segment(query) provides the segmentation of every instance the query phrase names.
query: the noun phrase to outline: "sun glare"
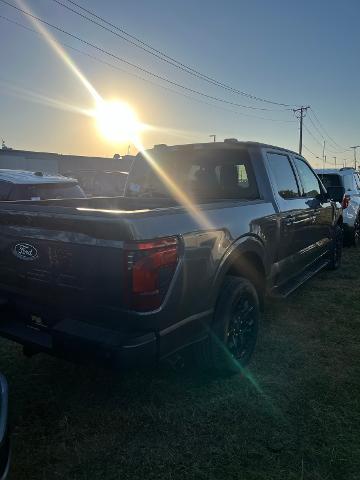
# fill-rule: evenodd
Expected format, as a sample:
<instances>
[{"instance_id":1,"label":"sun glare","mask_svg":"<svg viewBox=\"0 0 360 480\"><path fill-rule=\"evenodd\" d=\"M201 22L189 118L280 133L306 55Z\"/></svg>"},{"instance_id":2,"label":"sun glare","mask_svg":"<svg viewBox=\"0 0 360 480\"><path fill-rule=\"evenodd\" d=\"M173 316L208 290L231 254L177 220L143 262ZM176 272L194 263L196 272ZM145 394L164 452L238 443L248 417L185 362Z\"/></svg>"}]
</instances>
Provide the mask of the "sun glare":
<instances>
[{"instance_id":1,"label":"sun glare","mask_svg":"<svg viewBox=\"0 0 360 480\"><path fill-rule=\"evenodd\" d=\"M138 120L134 111L128 104L120 101L112 100L114 101L102 101L98 102L94 111L94 115L99 132L108 142L117 143L130 142L134 143L139 141L139 134L142 129L142 126Z\"/></svg>"}]
</instances>

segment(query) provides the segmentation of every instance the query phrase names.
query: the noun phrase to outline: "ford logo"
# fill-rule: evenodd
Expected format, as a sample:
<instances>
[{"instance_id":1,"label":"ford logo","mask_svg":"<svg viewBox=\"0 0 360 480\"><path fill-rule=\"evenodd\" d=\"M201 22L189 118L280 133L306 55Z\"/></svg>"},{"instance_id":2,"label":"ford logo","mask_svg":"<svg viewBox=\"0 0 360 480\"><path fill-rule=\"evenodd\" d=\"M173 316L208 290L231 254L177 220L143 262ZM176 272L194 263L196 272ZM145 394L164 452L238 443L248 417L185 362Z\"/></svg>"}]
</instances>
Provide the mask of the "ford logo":
<instances>
[{"instance_id":1,"label":"ford logo","mask_svg":"<svg viewBox=\"0 0 360 480\"><path fill-rule=\"evenodd\" d=\"M18 258L22 260L31 261L32 261L38 258L38 254L37 249L33 246L29 244L24 243L20 243L15 245L13 249L13 254Z\"/></svg>"}]
</instances>

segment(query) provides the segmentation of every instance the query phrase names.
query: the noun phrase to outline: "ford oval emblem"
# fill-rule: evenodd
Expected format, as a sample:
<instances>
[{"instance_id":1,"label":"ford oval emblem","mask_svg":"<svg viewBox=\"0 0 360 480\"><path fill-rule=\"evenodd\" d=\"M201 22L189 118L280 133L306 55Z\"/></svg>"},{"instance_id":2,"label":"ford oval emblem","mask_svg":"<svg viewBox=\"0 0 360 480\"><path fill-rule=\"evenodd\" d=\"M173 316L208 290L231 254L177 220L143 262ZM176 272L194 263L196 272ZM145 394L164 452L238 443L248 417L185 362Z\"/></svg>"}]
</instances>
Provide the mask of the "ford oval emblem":
<instances>
[{"instance_id":1,"label":"ford oval emblem","mask_svg":"<svg viewBox=\"0 0 360 480\"><path fill-rule=\"evenodd\" d=\"M13 254L18 258L22 260L28 261L32 261L38 258L38 254L37 249L33 246L29 244L23 243L18 243L20 244L16 244L13 250Z\"/></svg>"}]
</instances>

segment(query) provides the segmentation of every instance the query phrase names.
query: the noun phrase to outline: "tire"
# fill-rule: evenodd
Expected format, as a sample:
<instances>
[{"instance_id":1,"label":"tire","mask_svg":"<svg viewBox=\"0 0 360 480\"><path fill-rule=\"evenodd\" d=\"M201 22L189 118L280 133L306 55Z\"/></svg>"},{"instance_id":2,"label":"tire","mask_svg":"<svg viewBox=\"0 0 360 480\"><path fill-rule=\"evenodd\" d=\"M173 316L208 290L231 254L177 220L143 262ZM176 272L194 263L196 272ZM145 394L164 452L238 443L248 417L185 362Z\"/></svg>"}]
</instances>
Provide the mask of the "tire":
<instances>
[{"instance_id":1,"label":"tire","mask_svg":"<svg viewBox=\"0 0 360 480\"><path fill-rule=\"evenodd\" d=\"M351 244L356 248L358 248L360 244L360 219L358 216L356 220L356 222L355 220L353 231L351 235Z\"/></svg>"},{"instance_id":2,"label":"tire","mask_svg":"<svg viewBox=\"0 0 360 480\"><path fill-rule=\"evenodd\" d=\"M329 252L330 256L328 267L331 270L335 270L339 268L341 264L342 253L343 245L343 229L341 226L337 225L334 230L333 238L331 244Z\"/></svg>"},{"instance_id":3,"label":"tire","mask_svg":"<svg viewBox=\"0 0 360 480\"><path fill-rule=\"evenodd\" d=\"M207 341L201 345L201 365L222 375L229 375L241 372L243 367L248 364L255 348L258 333L259 317L259 298L254 286L246 279L242 277L227 276L225 280L218 299L212 326Z\"/></svg>"}]
</instances>

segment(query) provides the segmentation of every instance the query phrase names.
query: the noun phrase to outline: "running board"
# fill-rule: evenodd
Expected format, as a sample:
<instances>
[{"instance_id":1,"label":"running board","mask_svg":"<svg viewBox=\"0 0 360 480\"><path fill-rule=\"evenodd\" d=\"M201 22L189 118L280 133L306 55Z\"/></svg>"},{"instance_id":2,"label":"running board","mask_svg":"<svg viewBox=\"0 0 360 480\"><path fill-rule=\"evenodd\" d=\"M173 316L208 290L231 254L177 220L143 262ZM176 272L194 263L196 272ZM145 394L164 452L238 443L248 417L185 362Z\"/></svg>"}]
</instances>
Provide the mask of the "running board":
<instances>
[{"instance_id":1,"label":"running board","mask_svg":"<svg viewBox=\"0 0 360 480\"><path fill-rule=\"evenodd\" d=\"M318 263L310 269L306 271L306 273L296 277L290 280L284 285L282 285L273 289L269 297L276 298L285 298L288 296L307 281L328 265L328 260L324 261L324 259L320 264Z\"/></svg>"}]
</instances>

